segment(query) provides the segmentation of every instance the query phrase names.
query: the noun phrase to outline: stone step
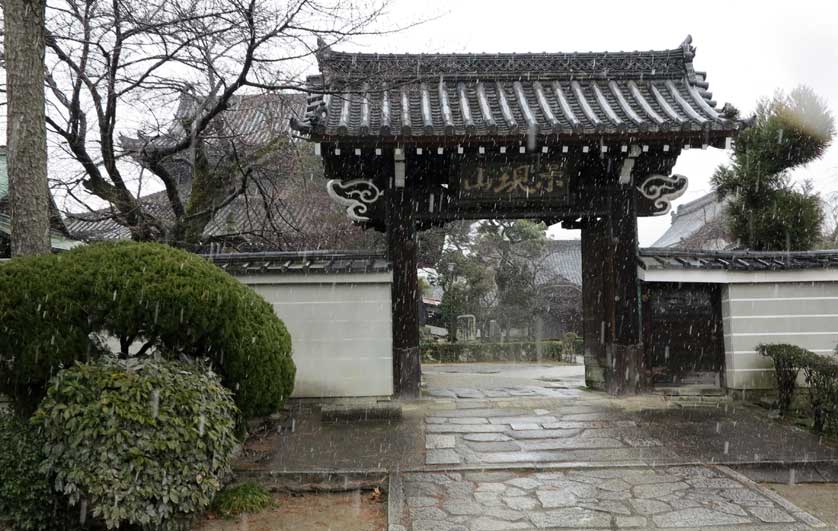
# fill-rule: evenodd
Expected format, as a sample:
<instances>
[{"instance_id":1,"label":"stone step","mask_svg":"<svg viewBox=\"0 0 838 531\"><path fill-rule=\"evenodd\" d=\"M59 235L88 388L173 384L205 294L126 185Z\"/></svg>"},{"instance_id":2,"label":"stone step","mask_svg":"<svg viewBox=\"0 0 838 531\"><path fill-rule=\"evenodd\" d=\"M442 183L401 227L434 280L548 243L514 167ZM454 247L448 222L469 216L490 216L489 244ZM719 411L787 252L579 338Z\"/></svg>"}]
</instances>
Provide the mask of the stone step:
<instances>
[{"instance_id":1,"label":"stone step","mask_svg":"<svg viewBox=\"0 0 838 531\"><path fill-rule=\"evenodd\" d=\"M722 397L727 395L726 390L714 385L690 385L668 386L657 385L654 389L654 393L666 396L677 397Z\"/></svg>"},{"instance_id":2,"label":"stone step","mask_svg":"<svg viewBox=\"0 0 838 531\"><path fill-rule=\"evenodd\" d=\"M718 407L722 404L727 403L730 399L727 395L721 396L674 396L668 397L669 401L678 406L683 408L698 407L706 408L707 407L714 408Z\"/></svg>"},{"instance_id":3,"label":"stone step","mask_svg":"<svg viewBox=\"0 0 838 531\"><path fill-rule=\"evenodd\" d=\"M373 402L349 400L330 404L323 404L321 407L321 422L361 421L394 420L401 420L402 416L402 407L400 403L396 401L389 401Z\"/></svg>"}]
</instances>

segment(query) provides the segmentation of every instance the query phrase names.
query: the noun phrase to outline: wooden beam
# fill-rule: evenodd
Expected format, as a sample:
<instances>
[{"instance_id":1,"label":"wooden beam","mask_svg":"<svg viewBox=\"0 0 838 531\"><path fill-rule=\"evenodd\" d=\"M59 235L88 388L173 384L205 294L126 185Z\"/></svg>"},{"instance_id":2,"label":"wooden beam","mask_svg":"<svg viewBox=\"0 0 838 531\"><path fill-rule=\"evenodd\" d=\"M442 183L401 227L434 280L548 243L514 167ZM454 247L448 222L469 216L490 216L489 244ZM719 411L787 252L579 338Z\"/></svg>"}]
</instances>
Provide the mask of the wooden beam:
<instances>
[{"instance_id":1,"label":"wooden beam","mask_svg":"<svg viewBox=\"0 0 838 531\"><path fill-rule=\"evenodd\" d=\"M627 187L611 194L611 215L609 219L609 242L610 246L605 284L607 310L611 333L606 353L608 358L607 386L609 393L616 395L633 394L646 385L645 353L642 345L640 315L639 283L637 273L638 251L636 200L633 187Z\"/></svg>"},{"instance_id":2,"label":"wooden beam","mask_svg":"<svg viewBox=\"0 0 838 531\"><path fill-rule=\"evenodd\" d=\"M394 394L401 398L419 398L420 392L421 370L419 344L419 296L416 264L417 242L413 187L407 186L401 189L389 188L386 193L387 203L387 230L388 254L393 270L393 280L391 288L393 353L393 370Z\"/></svg>"},{"instance_id":3,"label":"wooden beam","mask_svg":"<svg viewBox=\"0 0 838 531\"><path fill-rule=\"evenodd\" d=\"M585 372L586 385L592 389L605 390L607 365L606 354L606 340L610 335L609 323L605 311L605 264L608 251L608 223L606 218L588 224L582 227L581 241L582 267L583 338L584 342Z\"/></svg>"}]
</instances>

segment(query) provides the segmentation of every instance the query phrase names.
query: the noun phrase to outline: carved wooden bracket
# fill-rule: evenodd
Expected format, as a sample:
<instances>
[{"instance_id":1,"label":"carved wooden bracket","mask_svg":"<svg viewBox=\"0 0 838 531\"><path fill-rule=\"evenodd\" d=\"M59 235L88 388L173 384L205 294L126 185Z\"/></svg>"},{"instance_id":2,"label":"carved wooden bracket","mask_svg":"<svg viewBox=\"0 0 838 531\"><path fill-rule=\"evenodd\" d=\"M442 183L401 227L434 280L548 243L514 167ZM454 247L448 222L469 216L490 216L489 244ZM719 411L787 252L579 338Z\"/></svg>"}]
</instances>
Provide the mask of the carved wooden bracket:
<instances>
[{"instance_id":1,"label":"carved wooden bracket","mask_svg":"<svg viewBox=\"0 0 838 531\"><path fill-rule=\"evenodd\" d=\"M381 197L383 193L371 180L363 179L356 179L345 181L337 179L332 179L327 182L327 190L330 197L335 201L346 208L346 213L351 220L357 222L366 222L370 220L368 213L369 207Z\"/></svg>"},{"instance_id":2,"label":"carved wooden bracket","mask_svg":"<svg viewBox=\"0 0 838 531\"><path fill-rule=\"evenodd\" d=\"M687 188L688 182L688 178L682 175L676 174L669 176L654 174L647 177L641 184L637 186L637 190L646 201L643 202L651 203L646 210L649 215L663 215L669 213L671 206L671 202L684 194Z\"/></svg>"}]
</instances>

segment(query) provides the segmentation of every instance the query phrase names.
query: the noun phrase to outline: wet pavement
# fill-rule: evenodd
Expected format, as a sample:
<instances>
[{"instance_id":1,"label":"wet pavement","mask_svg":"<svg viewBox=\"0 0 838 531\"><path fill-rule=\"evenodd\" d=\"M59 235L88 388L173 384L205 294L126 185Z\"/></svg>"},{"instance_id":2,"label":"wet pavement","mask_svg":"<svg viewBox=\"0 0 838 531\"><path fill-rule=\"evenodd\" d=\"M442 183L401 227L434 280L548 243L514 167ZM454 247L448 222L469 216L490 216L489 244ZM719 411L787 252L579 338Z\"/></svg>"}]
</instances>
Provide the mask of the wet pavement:
<instances>
[{"instance_id":1,"label":"wet pavement","mask_svg":"<svg viewBox=\"0 0 838 531\"><path fill-rule=\"evenodd\" d=\"M435 365L426 370L427 394L434 398L425 417L426 465L467 466L517 465L528 466L563 463L596 464L615 463L641 465L715 463L738 465L752 463L805 463L832 462L838 459L838 451L807 430L780 424L767 418L765 410L747 404L725 401L710 403L708 407L683 407L663 396L654 394L617 398L584 389L582 366L470 364L466 365ZM455 393L457 398L444 397L444 393ZM506 396L491 396L502 392Z\"/></svg>"},{"instance_id":2,"label":"wet pavement","mask_svg":"<svg viewBox=\"0 0 838 531\"><path fill-rule=\"evenodd\" d=\"M802 478L816 468L836 461L837 451L807 431L772 421L763 409L725 400L706 407L683 407L661 395L614 398L584 389L582 366L538 364L465 364L427 366L424 373L425 399L403 403L402 421L321 423L317 407L295 403L296 432L267 435L239 464L250 471L321 473L390 472L391 484L395 477L405 494L390 505L392 516L402 522L391 531L471 531L501 529L582 528L705 528L804 529L818 521L723 465L753 473L772 463L783 463L783 473Z\"/></svg>"},{"instance_id":3,"label":"wet pavement","mask_svg":"<svg viewBox=\"0 0 838 531\"><path fill-rule=\"evenodd\" d=\"M542 472L517 472L513 471L424 473L403 474L397 492L390 494L403 499L399 525L391 525L391 530L434 531L568 529L592 528L607 529L660 529L718 527L766 529L806 529L824 527L823 523L776 494L723 467L686 467L634 468L611 468Z\"/></svg>"}]
</instances>

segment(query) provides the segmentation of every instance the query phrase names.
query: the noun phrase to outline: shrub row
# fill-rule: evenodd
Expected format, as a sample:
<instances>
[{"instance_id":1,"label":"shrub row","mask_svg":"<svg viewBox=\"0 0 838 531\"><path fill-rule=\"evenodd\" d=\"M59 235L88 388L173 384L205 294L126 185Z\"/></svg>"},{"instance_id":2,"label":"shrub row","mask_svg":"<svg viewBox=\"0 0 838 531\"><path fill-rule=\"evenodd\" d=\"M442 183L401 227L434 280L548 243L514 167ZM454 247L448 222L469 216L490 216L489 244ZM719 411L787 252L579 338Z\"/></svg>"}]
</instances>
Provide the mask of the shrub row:
<instances>
[{"instance_id":1,"label":"shrub row","mask_svg":"<svg viewBox=\"0 0 838 531\"><path fill-rule=\"evenodd\" d=\"M773 359L778 392L778 401L781 412L785 414L789 411L796 387L799 374L802 369L809 388L809 405L815 431L820 432L828 431L838 433L838 361L789 344L769 344L757 346L758 353Z\"/></svg>"},{"instance_id":2,"label":"shrub row","mask_svg":"<svg viewBox=\"0 0 838 531\"><path fill-rule=\"evenodd\" d=\"M426 343L421 346L422 355L424 360L439 362L480 362L503 361L557 361L574 362L578 348L576 339L567 341L534 341L493 343L471 342L443 343ZM542 352L539 357L539 344Z\"/></svg>"},{"instance_id":3,"label":"shrub row","mask_svg":"<svg viewBox=\"0 0 838 531\"><path fill-rule=\"evenodd\" d=\"M122 242L87 245L59 255L15 259L0 266L0 394L7 394L31 414L44 394L48 380L61 368L99 357L106 345L96 337L118 339L122 356L137 355L137 344L146 346L143 354L153 353L169 359L210 359L222 377L223 383L235 392L236 403L245 417L266 415L275 412L292 392L295 374L289 334L266 301L219 268L196 255L159 244Z\"/></svg>"}]
</instances>

